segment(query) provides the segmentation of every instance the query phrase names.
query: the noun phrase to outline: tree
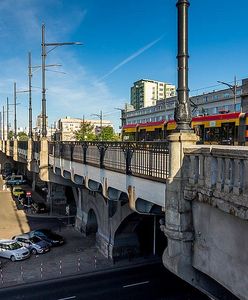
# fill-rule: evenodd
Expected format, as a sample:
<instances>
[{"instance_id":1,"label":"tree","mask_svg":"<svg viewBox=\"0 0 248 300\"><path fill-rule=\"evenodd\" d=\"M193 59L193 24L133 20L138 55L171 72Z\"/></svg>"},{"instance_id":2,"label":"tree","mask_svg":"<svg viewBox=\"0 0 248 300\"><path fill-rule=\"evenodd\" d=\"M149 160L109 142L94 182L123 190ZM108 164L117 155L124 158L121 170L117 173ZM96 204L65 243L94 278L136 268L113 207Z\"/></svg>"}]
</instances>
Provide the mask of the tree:
<instances>
[{"instance_id":1,"label":"tree","mask_svg":"<svg viewBox=\"0 0 248 300\"><path fill-rule=\"evenodd\" d=\"M101 139L103 141L115 141L120 140L119 136L115 134L113 127L109 126L105 126L107 127L103 127L101 132L98 136L98 139Z\"/></svg>"},{"instance_id":2,"label":"tree","mask_svg":"<svg viewBox=\"0 0 248 300\"><path fill-rule=\"evenodd\" d=\"M21 131L23 132L19 132L17 136L18 136L19 141L28 141L28 136L25 132Z\"/></svg>"},{"instance_id":3,"label":"tree","mask_svg":"<svg viewBox=\"0 0 248 300\"><path fill-rule=\"evenodd\" d=\"M14 135L14 133L11 129L8 134L7 139L9 140L13 139Z\"/></svg>"},{"instance_id":4,"label":"tree","mask_svg":"<svg viewBox=\"0 0 248 300\"><path fill-rule=\"evenodd\" d=\"M74 135L77 141L91 141L96 139L95 135L93 129L94 131L94 125L93 125L89 122L84 121L81 125L80 129L79 130L74 132Z\"/></svg>"}]
</instances>

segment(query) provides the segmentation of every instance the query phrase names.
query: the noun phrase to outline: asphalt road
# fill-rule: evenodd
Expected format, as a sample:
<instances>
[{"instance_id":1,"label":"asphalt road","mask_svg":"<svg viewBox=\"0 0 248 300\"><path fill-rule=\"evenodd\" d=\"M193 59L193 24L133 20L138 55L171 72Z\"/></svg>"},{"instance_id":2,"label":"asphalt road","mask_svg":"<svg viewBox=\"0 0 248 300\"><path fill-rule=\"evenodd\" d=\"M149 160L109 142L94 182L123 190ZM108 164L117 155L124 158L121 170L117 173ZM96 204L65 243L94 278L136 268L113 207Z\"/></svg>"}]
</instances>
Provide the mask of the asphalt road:
<instances>
[{"instance_id":1,"label":"asphalt road","mask_svg":"<svg viewBox=\"0 0 248 300\"><path fill-rule=\"evenodd\" d=\"M157 264L128 268L130 269L109 271L104 273L78 276L64 278L57 280L52 280L0 290L0 299L12 300L16 299L35 300L58 300L81 299L98 300L107 299L113 300L117 299L120 300L125 299L146 300L204 300L208 298L199 292L193 289L165 269L162 265L157 263Z\"/></svg>"}]
</instances>

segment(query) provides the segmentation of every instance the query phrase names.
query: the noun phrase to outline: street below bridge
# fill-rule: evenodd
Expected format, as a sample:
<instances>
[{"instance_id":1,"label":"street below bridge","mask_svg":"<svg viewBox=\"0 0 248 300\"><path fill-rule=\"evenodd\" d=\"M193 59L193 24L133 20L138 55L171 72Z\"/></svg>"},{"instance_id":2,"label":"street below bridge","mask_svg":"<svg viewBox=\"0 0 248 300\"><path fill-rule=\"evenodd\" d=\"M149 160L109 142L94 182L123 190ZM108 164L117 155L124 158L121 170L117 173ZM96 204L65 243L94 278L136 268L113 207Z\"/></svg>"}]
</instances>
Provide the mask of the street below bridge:
<instances>
[{"instance_id":1,"label":"street below bridge","mask_svg":"<svg viewBox=\"0 0 248 300\"><path fill-rule=\"evenodd\" d=\"M93 300L110 299L127 300L125 299L146 300L160 300L164 299L169 300L207 300L208 298L199 292L194 290L181 280L166 270L161 263L156 263L140 266L131 266L127 268L119 268L105 272L99 272L86 275L80 275L37 283L6 289L0 290L0 298L11 300L23 299L28 300L42 299L51 300L88 299Z\"/></svg>"}]
</instances>

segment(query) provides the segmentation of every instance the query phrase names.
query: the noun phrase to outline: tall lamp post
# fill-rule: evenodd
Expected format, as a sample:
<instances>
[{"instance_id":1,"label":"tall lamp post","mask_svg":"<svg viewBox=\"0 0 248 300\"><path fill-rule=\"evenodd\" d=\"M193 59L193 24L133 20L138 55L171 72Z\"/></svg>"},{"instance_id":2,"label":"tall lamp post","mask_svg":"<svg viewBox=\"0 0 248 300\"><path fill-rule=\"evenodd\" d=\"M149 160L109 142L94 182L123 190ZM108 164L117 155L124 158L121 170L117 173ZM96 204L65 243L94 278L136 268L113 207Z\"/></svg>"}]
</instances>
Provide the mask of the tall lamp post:
<instances>
[{"instance_id":1,"label":"tall lamp post","mask_svg":"<svg viewBox=\"0 0 248 300\"><path fill-rule=\"evenodd\" d=\"M82 43L78 42L72 42L52 43L46 43L45 40L45 24L42 24L42 45L41 43L42 49L42 137L46 137L47 135L46 116L46 95L45 76L46 58L47 54L56 48L60 46L69 45L82 45ZM47 51L46 47L54 47Z\"/></svg>"},{"instance_id":2,"label":"tall lamp post","mask_svg":"<svg viewBox=\"0 0 248 300\"><path fill-rule=\"evenodd\" d=\"M178 99L175 110L174 115L175 120L177 124L176 131L191 131L190 125L192 117L191 116L191 109L189 101L188 75L188 56L189 58L188 51L188 8L190 4L188 0L178 0L177 4L178 12L178 53L177 57L178 61L178 86L177 91Z\"/></svg>"},{"instance_id":3,"label":"tall lamp post","mask_svg":"<svg viewBox=\"0 0 248 300\"><path fill-rule=\"evenodd\" d=\"M234 76L234 85L232 85L226 82L221 81L217 81L217 82L225 85L229 87L233 93L234 95L234 112L236 112L236 102L237 98L236 100L237 96L237 85L236 76Z\"/></svg>"},{"instance_id":4,"label":"tall lamp post","mask_svg":"<svg viewBox=\"0 0 248 300\"><path fill-rule=\"evenodd\" d=\"M100 118L100 142L102 139L102 126L103 116L102 111L101 109L100 114L92 114L92 116L96 116Z\"/></svg>"}]
</instances>

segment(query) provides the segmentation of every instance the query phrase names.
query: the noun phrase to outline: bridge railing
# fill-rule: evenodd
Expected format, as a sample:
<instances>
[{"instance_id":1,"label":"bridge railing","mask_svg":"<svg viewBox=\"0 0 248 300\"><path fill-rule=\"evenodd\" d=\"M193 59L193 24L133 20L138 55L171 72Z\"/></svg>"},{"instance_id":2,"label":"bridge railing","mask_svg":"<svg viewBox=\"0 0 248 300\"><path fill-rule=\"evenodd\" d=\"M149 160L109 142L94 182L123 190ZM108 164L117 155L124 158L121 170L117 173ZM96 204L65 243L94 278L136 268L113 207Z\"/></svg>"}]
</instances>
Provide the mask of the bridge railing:
<instances>
[{"instance_id":1,"label":"bridge railing","mask_svg":"<svg viewBox=\"0 0 248 300\"><path fill-rule=\"evenodd\" d=\"M154 177L163 180L167 178L168 170L168 154L169 156L168 145L166 142L54 142L49 142L49 154L54 156L60 158L111 170L123 173L130 175L148 177Z\"/></svg>"},{"instance_id":2,"label":"bridge railing","mask_svg":"<svg viewBox=\"0 0 248 300\"><path fill-rule=\"evenodd\" d=\"M13 153L14 149L14 142L12 139L10 142L10 156L13 157L14 151Z\"/></svg>"},{"instance_id":3,"label":"bridge railing","mask_svg":"<svg viewBox=\"0 0 248 300\"><path fill-rule=\"evenodd\" d=\"M242 195L248 197L248 148L240 146L239 147L217 146L196 146L194 147L185 149L185 159L188 160L189 167L188 169L189 183L196 186L196 187L205 188L213 192L225 193L231 196L238 196ZM238 199L240 197L234 197ZM248 206L247 202L245 206Z\"/></svg>"},{"instance_id":4,"label":"bridge railing","mask_svg":"<svg viewBox=\"0 0 248 300\"><path fill-rule=\"evenodd\" d=\"M19 159L22 160L20 159L26 160L27 158L28 145L28 141L18 141L18 161Z\"/></svg>"}]
</instances>

